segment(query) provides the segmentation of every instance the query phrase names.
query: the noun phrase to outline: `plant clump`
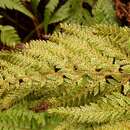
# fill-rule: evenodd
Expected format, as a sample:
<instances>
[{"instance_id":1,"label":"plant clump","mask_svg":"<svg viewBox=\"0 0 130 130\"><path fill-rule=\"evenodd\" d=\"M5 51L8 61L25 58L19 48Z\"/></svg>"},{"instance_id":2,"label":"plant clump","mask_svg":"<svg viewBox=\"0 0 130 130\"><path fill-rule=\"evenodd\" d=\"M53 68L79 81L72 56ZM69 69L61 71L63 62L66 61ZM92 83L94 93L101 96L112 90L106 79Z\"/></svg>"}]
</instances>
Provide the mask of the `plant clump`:
<instances>
[{"instance_id":1,"label":"plant clump","mask_svg":"<svg viewBox=\"0 0 130 130\"><path fill-rule=\"evenodd\" d=\"M130 32L129 28L125 27L123 28L116 25L107 25L101 24L90 26L82 26L74 24L61 24L59 27L47 41L36 40L26 44L24 48L20 50L8 51L4 50L0 52L0 126L0 130L21 130L25 129L30 130L114 130L123 130L121 129L129 130L130 126L130 105L129 92L130 84L129 86L130 76L130 52L129 48L130 40L129 36Z\"/></svg>"}]
</instances>

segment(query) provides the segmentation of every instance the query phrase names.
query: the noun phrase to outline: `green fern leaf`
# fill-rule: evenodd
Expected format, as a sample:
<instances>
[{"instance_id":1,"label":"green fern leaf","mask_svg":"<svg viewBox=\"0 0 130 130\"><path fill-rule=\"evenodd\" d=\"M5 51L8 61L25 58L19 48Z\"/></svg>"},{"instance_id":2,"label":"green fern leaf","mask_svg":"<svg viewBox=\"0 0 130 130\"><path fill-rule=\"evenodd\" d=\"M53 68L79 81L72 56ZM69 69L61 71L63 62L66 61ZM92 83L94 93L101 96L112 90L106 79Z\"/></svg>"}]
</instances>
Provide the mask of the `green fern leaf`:
<instances>
[{"instance_id":1,"label":"green fern leaf","mask_svg":"<svg viewBox=\"0 0 130 130\"><path fill-rule=\"evenodd\" d=\"M54 23L56 23L62 21L70 16L70 12L71 2L72 4L71 0L68 0L65 4L60 7L53 15L50 20L49 24Z\"/></svg>"},{"instance_id":2,"label":"green fern leaf","mask_svg":"<svg viewBox=\"0 0 130 130\"><path fill-rule=\"evenodd\" d=\"M13 9L14 9L21 12L22 13L30 17L31 18L33 18L33 16L31 12L25 8L25 7L21 2L20 0L0 0L0 7L4 9L6 9L7 8L12 10Z\"/></svg>"},{"instance_id":3,"label":"green fern leaf","mask_svg":"<svg viewBox=\"0 0 130 130\"><path fill-rule=\"evenodd\" d=\"M4 26L0 25L0 39L3 44L9 47L16 47L14 46L20 42L20 38L17 33L15 29L11 26L6 25L8 26Z\"/></svg>"},{"instance_id":4,"label":"green fern leaf","mask_svg":"<svg viewBox=\"0 0 130 130\"><path fill-rule=\"evenodd\" d=\"M109 24L107 23L112 24L117 24L117 22L114 8L113 1L111 0L97 0L96 4L93 9L92 11L94 16L93 20L91 20L95 23L93 24L97 23L98 24L100 23Z\"/></svg>"},{"instance_id":5,"label":"green fern leaf","mask_svg":"<svg viewBox=\"0 0 130 130\"><path fill-rule=\"evenodd\" d=\"M18 105L13 108L11 108L11 109L4 112L0 112L0 130L24 130L22 129L29 130L42 130L45 124L45 118L44 113L37 114L33 112L28 110L22 106L20 105Z\"/></svg>"},{"instance_id":6,"label":"green fern leaf","mask_svg":"<svg viewBox=\"0 0 130 130\"><path fill-rule=\"evenodd\" d=\"M45 32L49 31L47 30L48 28L48 26L50 19L51 16L57 6L59 2L59 0L50 0L48 4L46 5L44 15L44 21L43 21Z\"/></svg>"},{"instance_id":7,"label":"green fern leaf","mask_svg":"<svg viewBox=\"0 0 130 130\"><path fill-rule=\"evenodd\" d=\"M72 0L69 2L71 2L70 15L70 16L67 21L68 23L73 22L71 23L85 24L90 24L91 18L92 18L88 10L84 8L83 7L83 1L79 0L74 0L76 1Z\"/></svg>"}]
</instances>

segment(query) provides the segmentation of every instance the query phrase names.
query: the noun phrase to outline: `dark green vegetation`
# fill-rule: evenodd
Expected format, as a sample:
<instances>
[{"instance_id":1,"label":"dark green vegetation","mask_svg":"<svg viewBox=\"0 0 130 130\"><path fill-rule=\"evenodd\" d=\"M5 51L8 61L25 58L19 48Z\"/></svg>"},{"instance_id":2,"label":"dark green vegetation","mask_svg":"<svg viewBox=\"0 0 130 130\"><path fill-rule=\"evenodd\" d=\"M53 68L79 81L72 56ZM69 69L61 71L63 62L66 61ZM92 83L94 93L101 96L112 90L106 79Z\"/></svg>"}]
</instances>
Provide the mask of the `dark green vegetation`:
<instances>
[{"instance_id":1,"label":"dark green vegetation","mask_svg":"<svg viewBox=\"0 0 130 130\"><path fill-rule=\"evenodd\" d=\"M61 24L59 30L55 31L48 41L32 41L28 44L26 44L24 49L20 51L15 50L11 52L7 51L0 51L0 110L1 108L0 117L0 130L114 130L129 130L130 126L130 109L129 88L130 72L129 47L130 37L129 39L130 32L129 28L121 28L115 25L95 25L91 27L76 25Z\"/></svg>"},{"instance_id":2,"label":"dark green vegetation","mask_svg":"<svg viewBox=\"0 0 130 130\"><path fill-rule=\"evenodd\" d=\"M7 46L10 47L15 47L15 45L21 43L19 42L24 42L28 41L32 39L48 39L48 35L46 34L52 33L55 28L58 24L59 22L76 23L84 25L90 25L98 23L104 23L117 24L114 8L113 1L111 0L0 0L0 17L1 15L0 22L0 40L2 44Z\"/></svg>"}]
</instances>

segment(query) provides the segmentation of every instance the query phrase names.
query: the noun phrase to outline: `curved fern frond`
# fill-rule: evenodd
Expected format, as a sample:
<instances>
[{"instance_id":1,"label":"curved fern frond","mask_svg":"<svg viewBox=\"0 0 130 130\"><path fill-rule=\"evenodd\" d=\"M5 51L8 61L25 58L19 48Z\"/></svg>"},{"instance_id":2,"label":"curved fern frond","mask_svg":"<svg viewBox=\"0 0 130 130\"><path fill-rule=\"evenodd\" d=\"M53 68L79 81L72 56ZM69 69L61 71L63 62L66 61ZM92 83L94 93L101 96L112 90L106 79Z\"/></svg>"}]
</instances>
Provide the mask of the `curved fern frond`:
<instances>
[{"instance_id":1,"label":"curved fern frond","mask_svg":"<svg viewBox=\"0 0 130 130\"><path fill-rule=\"evenodd\" d=\"M84 26L80 27L81 26L75 28L71 25L63 24L61 24L61 30L66 33L68 34L68 33L72 35L76 35L78 38L83 39L87 42L92 46L98 48L97 51L99 48L99 52L105 55L112 57L116 57L120 59L125 59L122 57L126 56L123 54L122 56L122 52L125 52L123 53L128 54L128 47L130 31L128 27L121 28L116 25L112 25L98 24L91 27L92 26L88 27ZM101 41L101 38L103 42L100 42ZM99 45L99 41L100 43ZM83 31L80 31L81 30ZM98 44L95 44L96 43ZM126 51L123 51L124 50Z\"/></svg>"},{"instance_id":2,"label":"curved fern frond","mask_svg":"<svg viewBox=\"0 0 130 130\"><path fill-rule=\"evenodd\" d=\"M4 26L0 25L0 40L3 44L4 45L8 46L9 47L16 47L14 46L20 42L20 38L16 31L13 27L8 25Z\"/></svg>"},{"instance_id":3,"label":"curved fern frond","mask_svg":"<svg viewBox=\"0 0 130 130\"><path fill-rule=\"evenodd\" d=\"M33 16L31 12L25 8L25 7L20 0L0 0L0 7L4 9L6 9L7 8L12 10L13 9L14 9L21 12L22 13L30 17L31 18L33 18Z\"/></svg>"},{"instance_id":4,"label":"curved fern frond","mask_svg":"<svg viewBox=\"0 0 130 130\"><path fill-rule=\"evenodd\" d=\"M100 127L101 124L108 124L108 122L110 126L107 128L111 127L111 123L120 122L125 121L123 120L129 121L130 118L129 113L130 100L122 95L115 93L114 95L106 96L106 98L103 98L98 101L97 102L96 104L92 103L89 105L82 106L78 107L74 107L68 108L70 107L62 108L64 107L55 108L48 110L48 113L56 115L58 115L65 120L67 120L68 121L70 125L80 124L88 126L91 125L92 128Z\"/></svg>"}]
</instances>

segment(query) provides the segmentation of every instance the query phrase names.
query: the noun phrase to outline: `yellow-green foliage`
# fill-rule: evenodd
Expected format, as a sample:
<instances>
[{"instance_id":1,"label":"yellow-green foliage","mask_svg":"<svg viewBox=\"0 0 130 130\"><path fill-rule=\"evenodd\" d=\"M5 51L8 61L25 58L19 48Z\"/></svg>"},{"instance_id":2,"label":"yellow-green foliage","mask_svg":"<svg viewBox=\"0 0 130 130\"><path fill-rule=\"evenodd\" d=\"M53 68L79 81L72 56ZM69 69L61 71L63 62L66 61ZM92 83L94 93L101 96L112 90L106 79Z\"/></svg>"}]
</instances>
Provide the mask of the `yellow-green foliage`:
<instances>
[{"instance_id":1,"label":"yellow-green foliage","mask_svg":"<svg viewBox=\"0 0 130 130\"><path fill-rule=\"evenodd\" d=\"M129 41L130 30L127 28L121 28L115 25L97 25L89 27L74 25L62 24L56 32L51 37L48 41L32 41L26 44L23 50L8 52L10 51L1 51L0 56L0 130L21 130L25 129L30 130L114 130L129 130L130 124L129 119L130 121L130 100L127 96L129 95L130 63L129 56ZM41 111L43 113L37 114L33 111L37 112ZM14 116L14 113L20 113ZM29 112L29 116L25 114ZM42 111L47 110L47 113ZM3 113L2 110L6 110Z\"/></svg>"}]
</instances>

